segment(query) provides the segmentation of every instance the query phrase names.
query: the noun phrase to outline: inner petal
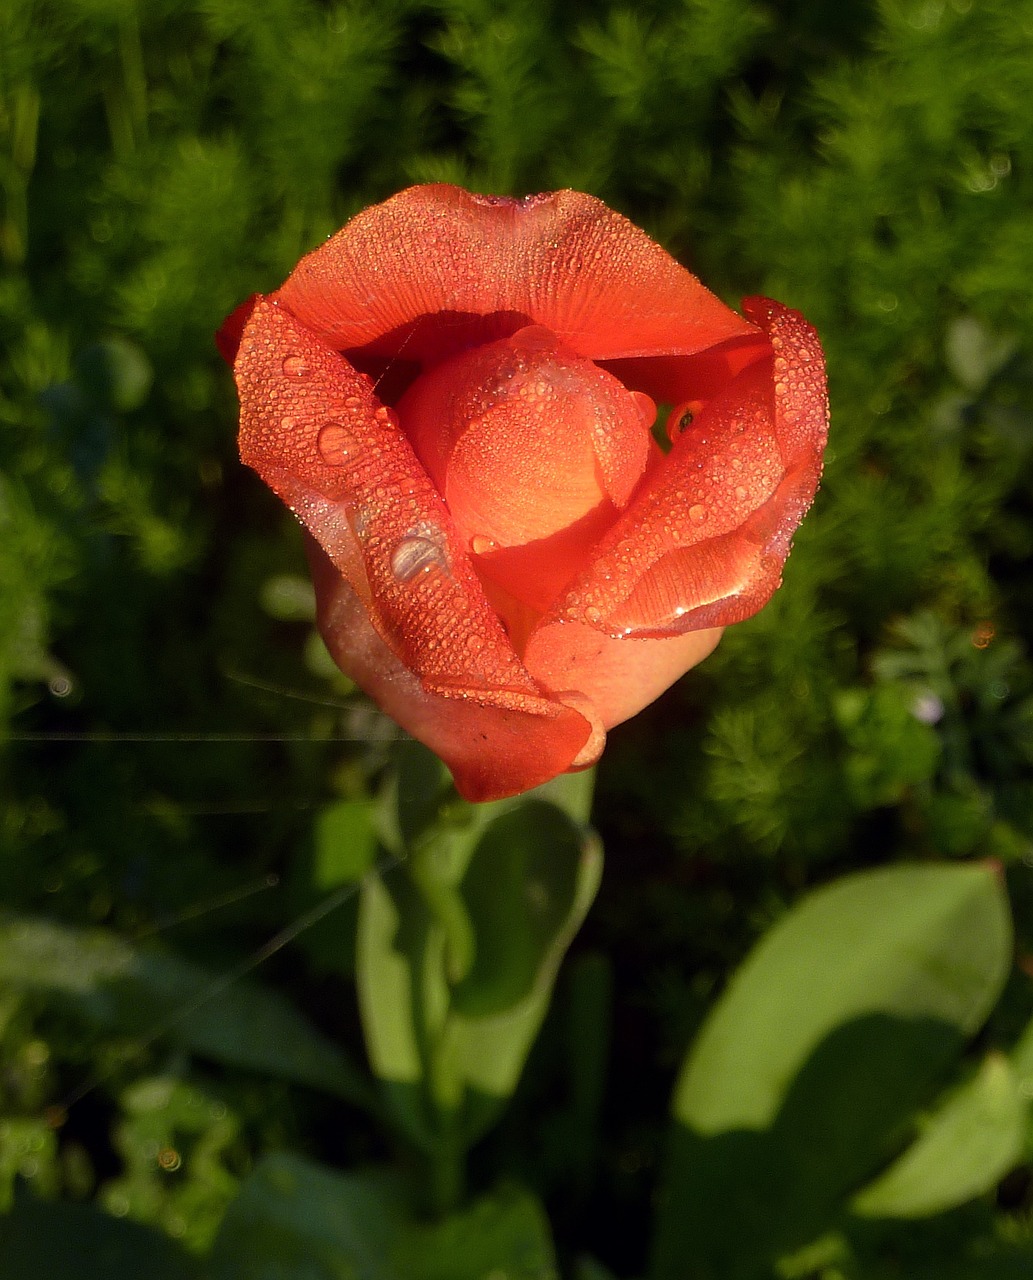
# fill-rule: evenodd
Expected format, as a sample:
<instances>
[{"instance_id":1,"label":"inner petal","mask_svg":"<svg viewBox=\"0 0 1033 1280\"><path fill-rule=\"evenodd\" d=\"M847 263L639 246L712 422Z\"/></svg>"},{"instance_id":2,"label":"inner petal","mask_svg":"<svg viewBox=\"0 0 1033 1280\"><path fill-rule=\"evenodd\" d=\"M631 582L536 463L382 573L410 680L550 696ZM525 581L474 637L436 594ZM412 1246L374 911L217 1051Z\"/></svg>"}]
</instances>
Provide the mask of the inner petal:
<instances>
[{"instance_id":1,"label":"inner petal","mask_svg":"<svg viewBox=\"0 0 1033 1280\"><path fill-rule=\"evenodd\" d=\"M656 409L647 395L628 391L613 375L564 347L549 330L533 325L505 339L463 353L420 376L398 405L402 425L470 547L477 570L523 602L544 610L583 563L586 555L629 501L657 447L649 434Z\"/></svg>"}]
</instances>

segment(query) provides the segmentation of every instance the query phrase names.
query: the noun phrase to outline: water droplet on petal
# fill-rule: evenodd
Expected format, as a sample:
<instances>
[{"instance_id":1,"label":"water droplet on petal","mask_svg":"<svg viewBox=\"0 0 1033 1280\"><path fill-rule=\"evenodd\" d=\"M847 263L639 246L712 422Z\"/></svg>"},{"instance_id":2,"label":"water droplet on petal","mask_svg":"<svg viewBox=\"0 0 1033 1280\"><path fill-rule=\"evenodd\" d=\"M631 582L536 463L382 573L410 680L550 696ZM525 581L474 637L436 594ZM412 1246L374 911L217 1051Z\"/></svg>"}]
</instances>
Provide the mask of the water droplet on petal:
<instances>
[{"instance_id":1,"label":"water droplet on petal","mask_svg":"<svg viewBox=\"0 0 1033 1280\"><path fill-rule=\"evenodd\" d=\"M602 610L595 606L590 606L585 609L585 617L588 622L595 624L602 620Z\"/></svg>"},{"instance_id":2,"label":"water droplet on petal","mask_svg":"<svg viewBox=\"0 0 1033 1280\"><path fill-rule=\"evenodd\" d=\"M485 555L489 554L497 549L498 543L492 538L482 535L474 535L471 540L470 546L473 553L479 555Z\"/></svg>"},{"instance_id":3,"label":"water droplet on petal","mask_svg":"<svg viewBox=\"0 0 1033 1280\"><path fill-rule=\"evenodd\" d=\"M704 523L707 518L707 512L705 507L701 504L697 503L689 507L688 512L689 519L695 523L700 524Z\"/></svg>"},{"instance_id":4,"label":"water droplet on petal","mask_svg":"<svg viewBox=\"0 0 1033 1280\"><path fill-rule=\"evenodd\" d=\"M324 462L331 466L344 466L358 453L358 443L350 430L341 423L330 422L321 429L317 437L317 449Z\"/></svg>"},{"instance_id":5,"label":"water droplet on petal","mask_svg":"<svg viewBox=\"0 0 1033 1280\"><path fill-rule=\"evenodd\" d=\"M447 554L441 533L425 522L397 543L391 555L391 569L397 579L403 582L409 582L418 575L426 573L436 568L447 569Z\"/></svg>"},{"instance_id":6,"label":"water droplet on petal","mask_svg":"<svg viewBox=\"0 0 1033 1280\"><path fill-rule=\"evenodd\" d=\"M303 356L295 353L285 357L282 362L282 369L284 374L290 377L304 377L310 372L309 365Z\"/></svg>"},{"instance_id":7,"label":"water droplet on petal","mask_svg":"<svg viewBox=\"0 0 1033 1280\"><path fill-rule=\"evenodd\" d=\"M649 396L642 392L634 391L630 393L644 426L651 427L656 417L656 404Z\"/></svg>"}]
</instances>

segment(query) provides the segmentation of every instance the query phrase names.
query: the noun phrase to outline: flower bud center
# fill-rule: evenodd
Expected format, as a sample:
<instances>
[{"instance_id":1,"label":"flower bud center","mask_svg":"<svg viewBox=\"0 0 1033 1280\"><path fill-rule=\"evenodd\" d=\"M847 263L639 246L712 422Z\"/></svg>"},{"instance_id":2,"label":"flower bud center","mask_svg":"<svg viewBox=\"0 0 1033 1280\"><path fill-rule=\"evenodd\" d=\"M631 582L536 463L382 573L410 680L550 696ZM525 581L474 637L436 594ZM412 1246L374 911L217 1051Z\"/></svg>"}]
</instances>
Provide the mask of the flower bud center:
<instances>
[{"instance_id":1,"label":"flower bud center","mask_svg":"<svg viewBox=\"0 0 1033 1280\"><path fill-rule=\"evenodd\" d=\"M461 354L420 376L398 406L402 425L470 547L479 573L536 610L545 608L584 562L594 543L629 502L655 447L649 434L656 408L646 395L628 391L614 376L563 346L551 331L532 325L507 338Z\"/></svg>"}]
</instances>

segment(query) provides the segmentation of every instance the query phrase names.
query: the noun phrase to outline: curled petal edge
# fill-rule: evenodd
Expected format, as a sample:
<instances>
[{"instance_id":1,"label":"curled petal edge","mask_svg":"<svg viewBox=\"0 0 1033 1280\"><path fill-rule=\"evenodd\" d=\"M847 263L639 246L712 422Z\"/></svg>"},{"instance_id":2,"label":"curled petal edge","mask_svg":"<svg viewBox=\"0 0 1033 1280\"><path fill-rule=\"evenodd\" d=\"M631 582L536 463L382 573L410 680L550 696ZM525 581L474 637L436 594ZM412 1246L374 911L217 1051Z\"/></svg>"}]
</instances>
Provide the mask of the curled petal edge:
<instances>
[{"instance_id":1,"label":"curled petal edge","mask_svg":"<svg viewBox=\"0 0 1033 1280\"><path fill-rule=\"evenodd\" d=\"M740 622L760 609L777 588L794 532L811 503L819 481L828 425L828 404L823 355L815 330L796 312L768 299L752 298L744 301L745 314L769 337L769 353L746 367L711 401L597 547L591 561L538 629L574 622L593 627L613 637L659 639ZM528 650L542 649L542 641L532 633Z\"/></svg>"},{"instance_id":2,"label":"curled petal edge","mask_svg":"<svg viewBox=\"0 0 1033 1280\"><path fill-rule=\"evenodd\" d=\"M479 196L446 184L411 187L357 215L326 243L304 257L275 296L311 330L340 351L382 346L386 354L422 360L426 342L434 359L442 359L440 324L420 328L425 317L451 318L459 346L503 336L527 324L545 325L573 350L593 360L699 352L730 339L756 337L755 326L732 311L643 231L591 195L567 190L515 199ZM490 317L510 317L503 333L477 323Z\"/></svg>"},{"instance_id":3,"label":"curled petal edge","mask_svg":"<svg viewBox=\"0 0 1033 1280\"><path fill-rule=\"evenodd\" d=\"M234 367L241 403L240 455L292 509L322 550L313 556L321 632L336 660L394 719L437 752L453 771L458 789L467 799L484 800L520 793L570 768L586 767L603 748L595 725L579 711L543 689L520 662L486 598L445 507L390 412L377 401L371 383L272 301L257 299L244 324Z\"/></svg>"}]
</instances>

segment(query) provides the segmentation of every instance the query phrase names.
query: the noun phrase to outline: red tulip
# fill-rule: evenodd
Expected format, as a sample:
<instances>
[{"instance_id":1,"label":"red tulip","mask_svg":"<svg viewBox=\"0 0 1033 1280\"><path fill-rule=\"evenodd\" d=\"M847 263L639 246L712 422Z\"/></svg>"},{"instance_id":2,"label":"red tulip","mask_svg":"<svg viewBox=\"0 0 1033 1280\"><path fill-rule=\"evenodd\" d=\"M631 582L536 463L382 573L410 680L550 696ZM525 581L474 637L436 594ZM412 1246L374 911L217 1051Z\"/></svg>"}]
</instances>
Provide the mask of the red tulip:
<instances>
[{"instance_id":1,"label":"red tulip","mask_svg":"<svg viewBox=\"0 0 1033 1280\"><path fill-rule=\"evenodd\" d=\"M755 613L776 589L792 536L816 490L828 423L824 363L816 334L798 314L768 299L746 299L743 320L646 235L591 196L565 191L518 200L483 197L439 184L412 188L362 213L301 262L278 292L253 298L225 322L219 344L234 366L241 402L240 455L292 509L309 532L321 632L338 664L400 724L442 756L467 799L484 800L515 794L598 758L608 729L634 714L715 647L723 627ZM666 454L651 433L659 406L671 406Z\"/></svg>"}]
</instances>

